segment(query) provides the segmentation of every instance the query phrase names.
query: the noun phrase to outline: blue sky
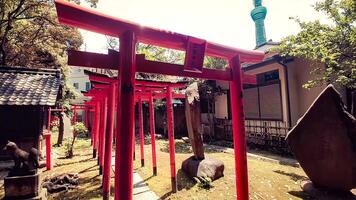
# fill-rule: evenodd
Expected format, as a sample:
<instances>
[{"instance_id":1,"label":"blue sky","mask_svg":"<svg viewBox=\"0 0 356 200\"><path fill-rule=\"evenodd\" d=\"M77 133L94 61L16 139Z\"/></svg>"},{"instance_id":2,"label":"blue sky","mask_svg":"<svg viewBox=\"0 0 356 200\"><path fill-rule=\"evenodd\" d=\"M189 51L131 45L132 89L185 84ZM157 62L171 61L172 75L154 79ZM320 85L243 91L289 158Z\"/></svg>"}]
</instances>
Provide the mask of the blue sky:
<instances>
[{"instance_id":1,"label":"blue sky","mask_svg":"<svg viewBox=\"0 0 356 200\"><path fill-rule=\"evenodd\" d=\"M172 31L206 39L206 40L234 47L249 49L253 49L255 45L255 33L254 24L250 16L250 12L253 8L253 0L148 0L99 0L97 11L144 25ZM288 18L298 16L303 20L313 20L317 19L326 22L322 15L314 11L312 5L318 0L264 0L263 5L267 7L267 16L265 22L267 39L271 39L278 42L281 38L299 31L298 25L293 21ZM86 31L82 31L84 39L86 50L96 52L106 52L105 45L106 41L105 36L100 35Z\"/></svg>"}]
</instances>

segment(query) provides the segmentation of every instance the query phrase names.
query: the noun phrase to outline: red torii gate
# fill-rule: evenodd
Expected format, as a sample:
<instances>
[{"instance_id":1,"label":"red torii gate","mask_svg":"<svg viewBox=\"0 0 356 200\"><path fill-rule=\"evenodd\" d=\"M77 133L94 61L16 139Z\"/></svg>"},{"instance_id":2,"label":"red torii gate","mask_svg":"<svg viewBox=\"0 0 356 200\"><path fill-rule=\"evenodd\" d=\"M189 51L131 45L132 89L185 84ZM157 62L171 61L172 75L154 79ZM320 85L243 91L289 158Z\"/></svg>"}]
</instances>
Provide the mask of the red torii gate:
<instances>
[{"instance_id":1,"label":"red torii gate","mask_svg":"<svg viewBox=\"0 0 356 200\"><path fill-rule=\"evenodd\" d=\"M184 88L186 83L180 83L162 82L143 80L135 80L135 99L138 103L139 113L140 153L141 153L141 165L144 166L144 138L143 129L142 106L142 101L148 101L150 109L150 127L152 150L153 174L157 176L156 157L155 148L154 125L154 116L153 99L160 99L168 97L168 91L164 92L165 89L169 87L172 88ZM173 127L173 110L168 108L167 116L172 122L168 122L168 124L172 124L172 126L168 127L170 143L169 143L171 151L170 150L170 155L172 182L172 190L176 192L175 164L174 141ZM89 80L96 83L92 83L94 89L106 89L108 83L116 83L115 79L107 77L104 75L100 75L92 72L88 72L87 75L89 75ZM173 98L185 98L185 94L172 93ZM167 103L167 107L171 107L172 105L168 99ZM106 149L104 153L106 158L106 153L110 149ZM106 167L104 163L104 170ZM85 60L82 61L85 62Z\"/></svg>"},{"instance_id":2,"label":"red torii gate","mask_svg":"<svg viewBox=\"0 0 356 200\"><path fill-rule=\"evenodd\" d=\"M248 200L248 187L247 164L244 120L242 96L242 85L241 62L260 62L264 57L264 52L248 51L229 47L209 42L188 36L142 26L96 12L62 0L57 0L56 5L58 17L60 22L65 24L74 26L99 33L108 35L120 38L120 54L115 56L110 56L109 60L105 55L97 55L96 58L101 57L103 59L91 60L103 68L116 69L120 66L120 71L118 79L118 92L119 105L117 109L118 116L117 125L118 127L116 156L119 156L115 160L115 199L128 200L132 200L132 172L133 168L132 164L133 148L133 119L135 74L136 72L155 73L170 75L219 80L226 80L230 82L233 133L234 137L235 161L237 199ZM187 52L185 65L172 64L145 60L144 56L135 54L136 42L141 42L174 49L183 50ZM205 55L228 59L230 68L226 70L214 70L202 68L202 61ZM121 118L122 112L128 116L125 119ZM169 94L168 99L172 97Z\"/></svg>"},{"instance_id":3,"label":"red torii gate","mask_svg":"<svg viewBox=\"0 0 356 200\"><path fill-rule=\"evenodd\" d=\"M95 118L95 124L96 130L98 130L99 120L101 125L99 135L97 131L93 137L93 148L99 143L98 163L99 165L99 175L103 174L103 184L102 182L103 190L103 199L109 199L110 193L110 187L111 159L112 145L114 128L115 108L116 102L114 96L116 92L116 83L112 83L104 87L91 89L85 96L91 96L94 98L93 101L98 103L101 102L101 106L97 106L102 113L101 117L99 116ZM94 150L93 153L94 156Z\"/></svg>"},{"instance_id":4,"label":"red torii gate","mask_svg":"<svg viewBox=\"0 0 356 200\"><path fill-rule=\"evenodd\" d=\"M51 113L54 112L64 112L64 109L62 108L54 108L54 109L49 107L47 112L48 112L47 131L48 132L44 134L46 142L46 168L47 170L51 170L52 165L51 162L51 146L52 148L51 141Z\"/></svg>"},{"instance_id":5,"label":"red torii gate","mask_svg":"<svg viewBox=\"0 0 356 200\"><path fill-rule=\"evenodd\" d=\"M142 101L146 100L149 102L150 118L150 127L152 150L153 175L157 175L156 160L155 144L154 117L154 113L153 98L158 99L167 98L167 122L168 130L170 161L171 173L171 177L172 191L175 192L177 191L176 175L174 139L173 111L172 106L172 97L177 98L185 98L184 94L173 93L171 88L185 88L186 83L155 82L151 81L135 81L135 92L135 96L138 102L139 114L139 127L140 139L141 161L141 166L144 166L144 148L143 150L144 136L143 132ZM160 92L162 93L153 93L154 92ZM147 90L150 93L146 93ZM166 90L166 92L163 91Z\"/></svg>"},{"instance_id":6,"label":"red torii gate","mask_svg":"<svg viewBox=\"0 0 356 200\"><path fill-rule=\"evenodd\" d=\"M97 111L95 119L95 131L94 135L95 135L93 142L93 147L95 146L98 151L98 155L99 173L101 175L103 171L104 156L103 158L104 152L105 142L103 138L104 138L107 131L108 106L108 104L109 98L108 100L109 93L107 89L104 90L92 89L83 95L93 97L93 101L97 104ZM94 156L94 151L93 154Z\"/></svg>"}]
</instances>

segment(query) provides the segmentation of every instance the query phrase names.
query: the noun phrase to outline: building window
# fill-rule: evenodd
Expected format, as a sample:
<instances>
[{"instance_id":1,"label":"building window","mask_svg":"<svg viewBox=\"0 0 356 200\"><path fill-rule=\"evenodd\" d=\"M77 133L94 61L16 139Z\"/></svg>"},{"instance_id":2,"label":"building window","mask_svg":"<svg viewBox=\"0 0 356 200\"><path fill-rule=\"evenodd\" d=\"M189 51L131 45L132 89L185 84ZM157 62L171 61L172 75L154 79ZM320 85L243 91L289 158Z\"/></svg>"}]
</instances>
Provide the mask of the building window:
<instances>
[{"instance_id":1,"label":"building window","mask_svg":"<svg viewBox=\"0 0 356 200\"><path fill-rule=\"evenodd\" d=\"M73 87L78 90L79 88L79 83L73 83Z\"/></svg>"},{"instance_id":2,"label":"building window","mask_svg":"<svg viewBox=\"0 0 356 200\"><path fill-rule=\"evenodd\" d=\"M276 71L272 71L260 74L257 75L257 85L250 85L244 86L244 107L246 119L251 119L274 120L283 120L282 107L281 89L280 85L279 74L277 70Z\"/></svg>"},{"instance_id":3,"label":"building window","mask_svg":"<svg viewBox=\"0 0 356 200\"><path fill-rule=\"evenodd\" d=\"M91 85L90 82L86 82L86 91L90 90L91 89Z\"/></svg>"}]
</instances>

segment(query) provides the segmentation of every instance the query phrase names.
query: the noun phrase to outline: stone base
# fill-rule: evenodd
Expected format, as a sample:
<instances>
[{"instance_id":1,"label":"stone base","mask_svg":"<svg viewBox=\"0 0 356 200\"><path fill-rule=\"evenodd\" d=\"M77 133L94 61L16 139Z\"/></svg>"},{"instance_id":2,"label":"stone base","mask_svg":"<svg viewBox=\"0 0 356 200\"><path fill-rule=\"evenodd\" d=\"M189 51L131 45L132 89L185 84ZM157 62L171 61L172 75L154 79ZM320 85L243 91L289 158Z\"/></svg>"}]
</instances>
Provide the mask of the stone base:
<instances>
[{"instance_id":1,"label":"stone base","mask_svg":"<svg viewBox=\"0 0 356 200\"><path fill-rule=\"evenodd\" d=\"M4 198L4 200L47 200L47 191L46 189L42 189L41 192L42 193L38 196L30 198L18 199L20 198Z\"/></svg>"},{"instance_id":2,"label":"stone base","mask_svg":"<svg viewBox=\"0 0 356 200\"><path fill-rule=\"evenodd\" d=\"M205 178L207 177L211 179L213 181L225 175L223 174L224 170L224 164L222 161L212 158L206 158L202 160L196 160L194 156L191 157L182 162L182 169L189 177L193 179L195 177L201 178Z\"/></svg>"},{"instance_id":3,"label":"stone base","mask_svg":"<svg viewBox=\"0 0 356 200\"><path fill-rule=\"evenodd\" d=\"M18 199L44 199L41 190L40 185L40 180L39 173L36 173L32 175L18 176L8 176L4 178L4 182L5 198L3 198L7 200ZM45 194L44 197L46 196Z\"/></svg>"},{"instance_id":4,"label":"stone base","mask_svg":"<svg viewBox=\"0 0 356 200\"><path fill-rule=\"evenodd\" d=\"M356 198L356 197L352 192L348 191L340 191L330 190L323 188L316 187L310 180L306 180L308 181L302 181L301 183L301 187L304 192L316 199L336 199L351 200L355 200Z\"/></svg>"}]
</instances>

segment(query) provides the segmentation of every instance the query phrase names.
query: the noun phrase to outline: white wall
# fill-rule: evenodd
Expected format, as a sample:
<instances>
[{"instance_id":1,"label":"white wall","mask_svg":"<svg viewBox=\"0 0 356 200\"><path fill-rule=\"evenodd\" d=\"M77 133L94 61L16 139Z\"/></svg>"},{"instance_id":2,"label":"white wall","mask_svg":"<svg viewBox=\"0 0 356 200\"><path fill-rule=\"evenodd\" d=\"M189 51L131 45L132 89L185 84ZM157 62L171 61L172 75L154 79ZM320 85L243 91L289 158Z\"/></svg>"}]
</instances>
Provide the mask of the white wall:
<instances>
[{"instance_id":1,"label":"white wall","mask_svg":"<svg viewBox=\"0 0 356 200\"><path fill-rule=\"evenodd\" d=\"M72 86L73 86L74 83L78 83L79 85L77 92L78 90L78 92L82 91L86 91L86 83L89 82L90 82L88 76L84 74L84 68L71 66L70 68L71 70L69 77L69 80Z\"/></svg>"}]
</instances>

